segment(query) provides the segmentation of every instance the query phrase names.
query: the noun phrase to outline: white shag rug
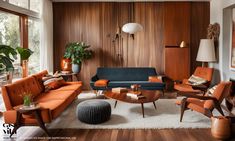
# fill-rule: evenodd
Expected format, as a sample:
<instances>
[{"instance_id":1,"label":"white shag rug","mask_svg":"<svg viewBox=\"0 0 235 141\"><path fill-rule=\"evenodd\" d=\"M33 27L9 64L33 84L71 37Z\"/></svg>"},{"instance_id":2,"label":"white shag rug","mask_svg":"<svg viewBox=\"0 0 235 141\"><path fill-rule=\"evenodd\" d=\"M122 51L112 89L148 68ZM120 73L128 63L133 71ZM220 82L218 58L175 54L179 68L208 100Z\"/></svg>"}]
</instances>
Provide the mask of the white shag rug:
<instances>
[{"instance_id":1,"label":"white shag rug","mask_svg":"<svg viewBox=\"0 0 235 141\"><path fill-rule=\"evenodd\" d=\"M61 114L59 118L58 118L48 125L48 129L62 129L66 128L77 129L151 129L184 128L210 128L211 124L210 119L203 115L197 112L194 112L190 110L185 111L182 123L179 121L180 115L180 107L174 103L176 99L160 99L156 101L157 109L154 109L153 103L148 103L144 104L145 118L142 117L141 104L133 104L121 102L118 102L116 108L113 108L114 106L115 100L109 99L96 99L99 100L104 100L110 103L112 107L112 111L111 117L109 121L99 124L87 124L82 122L77 119L76 114L76 108L78 104L82 101L90 99L95 98L95 94L89 93L84 94L80 94L77 100L71 104L69 108L68 108ZM215 109L213 115L219 115Z\"/></svg>"}]
</instances>

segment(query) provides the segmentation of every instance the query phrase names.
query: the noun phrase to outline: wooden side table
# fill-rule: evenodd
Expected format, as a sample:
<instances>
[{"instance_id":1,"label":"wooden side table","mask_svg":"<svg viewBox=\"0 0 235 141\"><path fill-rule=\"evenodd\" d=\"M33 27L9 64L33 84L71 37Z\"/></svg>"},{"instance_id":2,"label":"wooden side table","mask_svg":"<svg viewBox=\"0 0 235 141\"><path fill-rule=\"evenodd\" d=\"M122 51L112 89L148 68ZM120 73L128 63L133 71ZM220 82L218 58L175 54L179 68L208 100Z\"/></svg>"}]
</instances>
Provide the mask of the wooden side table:
<instances>
[{"instance_id":1,"label":"wooden side table","mask_svg":"<svg viewBox=\"0 0 235 141\"><path fill-rule=\"evenodd\" d=\"M64 79L66 81L76 81L72 78L75 76L78 82L79 78L78 80L78 74L76 73L59 73L59 75L61 75Z\"/></svg>"},{"instance_id":2,"label":"wooden side table","mask_svg":"<svg viewBox=\"0 0 235 141\"><path fill-rule=\"evenodd\" d=\"M11 134L10 133L10 138L16 131L16 130L22 126L25 126L25 124L21 122L23 117L22 115L25 114L34 114L38 123L38 124L45 132L49 137L49 133L45 126L45 124L42 119L40 112L40 106L31 107L29 108L24 108L23 106L19 106L14 109L17 111L17 117L15 125L14 123L14 128Z\"/></svg>"}]
</instances>

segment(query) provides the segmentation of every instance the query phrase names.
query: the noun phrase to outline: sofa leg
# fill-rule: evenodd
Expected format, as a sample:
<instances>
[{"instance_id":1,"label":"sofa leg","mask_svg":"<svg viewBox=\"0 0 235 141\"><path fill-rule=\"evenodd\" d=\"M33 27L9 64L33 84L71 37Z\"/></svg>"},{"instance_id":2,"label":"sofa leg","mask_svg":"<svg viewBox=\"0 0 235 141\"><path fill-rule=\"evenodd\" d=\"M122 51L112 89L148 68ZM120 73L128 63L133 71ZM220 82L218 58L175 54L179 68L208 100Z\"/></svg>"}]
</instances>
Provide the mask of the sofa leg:
<instances>
[{"instance_id":1,"label":"sofa leg","mask_svg":"<svg viewBox=\"0 0 235 141\"><path fill-rule=\"evenodd\" d=\"M98 91L96 90L94 90L94 92L97 98L97 95Z\"/></svg>"},{"instance_id":2,"label":"sofa leg","mask_svg":"<svg viewBox=\"0 0 235 141\"><path fill-rule=\"evenodd\" d=\"M164 90L162 90L162 96L164 96Z\"/></svg>"},{"instance_id":3,"label":"sofa leg","mask_svg":"<svg viewBox=\"0 0 235 141\"><path fill-rule=\"evenodd\" d=\"M181 102L181 109L180 122L182 122L183 117L185 109L186 109L186 106L187 98L183 98Z\"/></svg>"}]
</instances>

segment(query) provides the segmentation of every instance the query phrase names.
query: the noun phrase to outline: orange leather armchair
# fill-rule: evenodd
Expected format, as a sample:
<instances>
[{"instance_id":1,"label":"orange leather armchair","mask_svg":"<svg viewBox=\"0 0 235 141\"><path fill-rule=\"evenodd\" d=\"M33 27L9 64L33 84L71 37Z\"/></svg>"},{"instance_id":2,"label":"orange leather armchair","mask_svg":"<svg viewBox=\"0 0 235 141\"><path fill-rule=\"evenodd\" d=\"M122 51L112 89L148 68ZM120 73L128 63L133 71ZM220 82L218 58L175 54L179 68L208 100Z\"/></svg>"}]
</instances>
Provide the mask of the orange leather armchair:
<instances>
[{"instance_id":1,"label":"orange leather armchair","mask_svg":"<svg viewBox=\"0 0 235 141\"><path fill-rule=\"evenodd\" d=\"M194 75L202 78L207 80L207 83L205 84L204 85L208 88L210 85L212 79L213 73L213 68L201 67L197 67L194 73L192 74ZM185 79L181 82L183 83L177 84L178 83L174 84L174 89L179 91L194 92L200 92L200 90L196 90L192 88L192 84L191 86L190 83L189 84L188 79Z\"/></svg>"},{"instance_id":2,"label":"orange leather armchair","mask_svg":"<svg viewBox=\"0 0 235 141\"><path fill-rule=\"evenodd\" d=\"M221 82L214 91L213 96L206 96L196 95L195 93L183 92L179 92L179 95L186 96L185 98L184 98L180 101L176 101L176 104L181 105L181 111L180 122L181 122L183 117L184 111L188 109L193 109L191 110L196 111L203 114L208 117L212 117L213 116L212 112L215 107L223 116L224 114L220 106L220 105L224 98L228 96L230 92L231 88L231 82Z\"/></svg>"}]
</instances>

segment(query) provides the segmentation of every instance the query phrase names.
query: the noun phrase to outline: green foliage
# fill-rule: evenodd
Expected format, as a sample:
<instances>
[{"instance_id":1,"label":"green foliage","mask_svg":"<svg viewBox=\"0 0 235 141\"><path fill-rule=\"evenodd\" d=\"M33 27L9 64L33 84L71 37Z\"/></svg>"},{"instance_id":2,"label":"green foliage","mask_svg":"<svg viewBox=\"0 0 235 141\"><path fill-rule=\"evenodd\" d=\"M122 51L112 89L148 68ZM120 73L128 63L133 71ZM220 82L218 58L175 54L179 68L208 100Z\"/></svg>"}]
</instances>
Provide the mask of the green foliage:
<instances>
[{"instance_id":1,"label":"green foliage","mask_svg":"<svg viewBox=\"0 0 235 141\"><path fill-rule=\"evenodd\" d=\"M13 70L14 68L12 63L17 59L17 53L15 49L9 46L5 45L0 45L0 72L5 70L8 71Z\"/></svg>"},{"instance_id":2,"label":"green foliage","mask_svg":"<svg viewBox=\"0 0 235 141\"><path fill-rule=\"evenodd\" d=\"M21 47L17 47L16 49L20 55L21 62L23 60L28 60L28 59L33 53L34 52L29 49L26 49Z\"/></svg>"},{"instance_id":3,"label":"green foliage","mask_svg":"<svg viewBox=\"0 0 235 141\"><path fill-rule=\"evenodd\" d=\"M66 45L66 49L65 52L64 57L68 59L71 59L73 64L79 64L79 66L82 62L83 61L91 58L93 54L92 50L89 50L90 45L86 45L85 43L81 42L72 42L74 43L69 43Z\"/></svg>"},{"instance_id":4,"label":"green foliage","mask_svg":"<svg viewBox=\"0 0 235 141\"><path fill-rule=\"evenodd\" d=\"M0 44L3 44L8 45L12 47L16 47L20 45L20 38L19 21L19 16L18 16L11 14L0 12L0 40Z\"/></svg>"}]
</instances>

